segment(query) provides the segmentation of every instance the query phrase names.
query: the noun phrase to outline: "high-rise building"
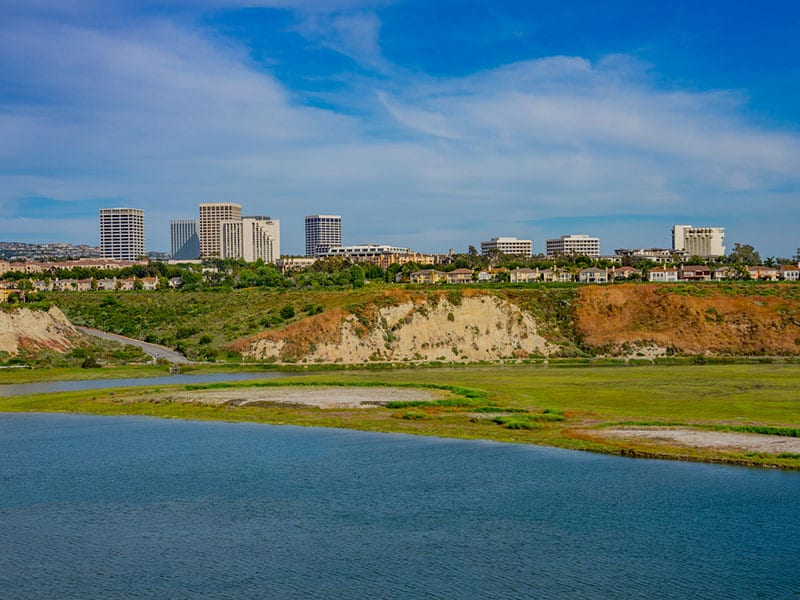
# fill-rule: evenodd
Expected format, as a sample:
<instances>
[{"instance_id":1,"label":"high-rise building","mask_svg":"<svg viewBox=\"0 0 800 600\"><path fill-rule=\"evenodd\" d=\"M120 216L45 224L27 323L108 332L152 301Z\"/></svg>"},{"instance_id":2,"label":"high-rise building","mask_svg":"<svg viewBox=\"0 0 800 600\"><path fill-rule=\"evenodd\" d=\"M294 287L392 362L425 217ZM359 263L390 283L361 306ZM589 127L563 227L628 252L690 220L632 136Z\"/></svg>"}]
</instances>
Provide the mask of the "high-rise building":
<instances>
[{"instance_id":1,"label":"high-rise building","mask_svg":"<svg viewBox=\"0 0 800 600\"><path fill-rule=\"evenodd\" d=\"M246 261L252 262L260 259L267 263L275 263L280 257L280 224L279 220L264 216L243 217L243 256Z\"/></svg>"},{"instance_id":2,"label":"high-rise building","mask_svg":"<svg viewBox=\"0 0 800 600\"><path fill-rule=\"evenodd\" d=\"M269 263L274 263L280 256L280 225L279 221L266 216L247 216L237 220L233 219L221 221L221 246L220 257L242 259L248 262L253 262L260 259Z\"/></svg>"},{"instance_id":3,"label":"high-rise building","mask_svg":"<svg viewBox=\"0 0 800 600\"><path fill-rule=\"evenodd\" d=\"M204 258L209 257L222 257L221 240L221 221L241 220L241 205L232 203L204 203L199 205L199 230L200 256Z\"/></svg>"},{"instance_id":4,"label":"high-rise building","mask_svg":"<svg viewBox=\"0 0 800 600\"><path fill-rule=\"evenodd\" d=\"M481 242L481 254L486 255L492 251L497 251L509 255L532 256L532 240L520 240L515 237L495 237L488 241Z\"/></svg>"},{"instance_id":5,"label":"high-rise building","mask_svg":"<svg viewBox=\"0 0 800 600\"><path fill-rule=\"evenodd\" d=\"M317 256L327 251L328 249L342 245L341 224L342 217L338 215L311 215L305 217L305 230L306 252L306 256Z\"/></svg>"},{"instance_id":6,"label":"high-rise building","mask_svg":"<svg viewBox=\"0 0 800 600\"><path fill-rule=\"evenodd\" d=\"M107 208L100 210L99 218L100 230L100 244L102 257L122 260L137 260L145 254L144 228L144 210L132 208Z\"/></svg>"},{"instance_id":7,"label":"high-rise building","mask_svg":"<svg viewBox=\"0 0 800 600\"><path fill-rule=\"evenodd\" d=\"M585 234L575 234L571 235L564 235L559 238L546 240L546 256L553 257L561 255L576 255L592 257L599 257L599 238L589 236Z\"/></svg>"},{"instance_id":8,"label":"high-rise building","mask_svg":"<svg viewBox=\"0 0 800 600\"><path fill-rule=\"evenodd\" d=\"M690 225L676 225L672 227L673 250L685 252L691 256L714 257L724 256L727 249L723 246L725 227L694 227Z\"/></svg>"},{"instance_id":9,"label":"high-rise building","mask_svg":"<svg viewBox=\"0 0 800 600\"><path fill-rule=\"evenodd\" d=\"M171 258L177 260L192 260L200 257L200 245L196 220L171 220L170 225Z\"/></svg>"}]
</instances>

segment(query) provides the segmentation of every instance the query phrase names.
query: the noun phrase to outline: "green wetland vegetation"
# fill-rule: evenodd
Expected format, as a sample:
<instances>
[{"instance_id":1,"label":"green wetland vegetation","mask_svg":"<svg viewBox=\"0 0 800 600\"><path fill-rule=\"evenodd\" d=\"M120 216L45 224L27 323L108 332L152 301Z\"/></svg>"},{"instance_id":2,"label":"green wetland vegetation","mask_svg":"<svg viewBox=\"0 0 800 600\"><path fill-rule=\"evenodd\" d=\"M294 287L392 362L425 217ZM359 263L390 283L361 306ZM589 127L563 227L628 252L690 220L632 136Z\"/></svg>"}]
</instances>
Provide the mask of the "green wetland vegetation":
<instances>
[{"instance_id":1,"label":"green wetland vegetation","mask_svg":"<svg viewBox=\"0 0 800 600\"><path fill-rule=\"evenodd\" d=\"M750 364L606 366L558 365L479 366L406 369L311 371L299 378L243 383L170 386L148 386L146 379L136 388L0 398L0 411L70 412L107 415L144 415L153 417L254 422L342 428L535 444L621 455L800 469L800 453L785 451L758 451L716 445L696 447L646 438L617 439L606 433L611 428L680 428L702 432L745 433L773 440L793 440L800 437L800 366L793 364ZM204 393L234 388L246 399L248 390L269 386L416 387L436 390L439 397L431 401L398 401L379 406L355 408L324 408L268 402L245 406L228 403L213 405L173 401L175 394ZM25 369L13 374L15 382L77 378L79 369L54 371ZM140 369L104 369L91 371L108 376L153 375L159 366Z\"/></svg>"}]
</instances>

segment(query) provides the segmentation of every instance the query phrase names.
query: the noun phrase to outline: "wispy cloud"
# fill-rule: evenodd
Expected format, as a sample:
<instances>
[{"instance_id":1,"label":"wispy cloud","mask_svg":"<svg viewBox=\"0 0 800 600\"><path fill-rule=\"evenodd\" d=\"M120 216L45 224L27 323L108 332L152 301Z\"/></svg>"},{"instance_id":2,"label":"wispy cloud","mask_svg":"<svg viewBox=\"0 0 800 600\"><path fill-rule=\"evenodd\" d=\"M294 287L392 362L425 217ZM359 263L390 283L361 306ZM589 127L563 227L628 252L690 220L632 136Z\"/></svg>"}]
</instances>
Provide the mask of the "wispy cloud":
<instances>
[{"instance_id":1,"label":"wispy cloud","mask_svg":"<svg viewBox=\"0 0 800 600\"><path fill-rule=\"evenodd\" d=\"M47 0L38 0L37 18L15 16L0 23L0 230L35 232L36 205L21 213L18 205L46 198L92 205L100 198L146 208L151 247L166 248L168 219L195 215L199 201L241 201L248 212L262 212L282 219L287 249L302 248L302 215L316 211L341 212L345 217L345 237L349 242L383 241L425 249L464 248L490 235L552 236L570 232L547 229L577 215L618 215L621 222L668 223L672 215L695 215L699 223L734 227L758 211L781 211L786 218L800 219L800 145L800 136L754 124L746 116L746 97L726 90L690 91L663 88L649 66L621 54L596 61L564 55L518 62L456 78L411 73L387 61L380 44L381 21L377 3L252 1L247 4L293 10L298 32L317 45L349 57L361 67L340 75L340 87L330 92L334 109L319 109L251 59L245 47L194 21L147 13L98 25L91 17L47 18ZM610 227L607 222L596 222L613 236L604 247L644 244L663 232ZM67 211L69 230L94 232L95 224ZM204 0L200 5L212 11L240 5L232 0ZM42 218L41 233L52 231Z\"/></svg>"}]
</instances>

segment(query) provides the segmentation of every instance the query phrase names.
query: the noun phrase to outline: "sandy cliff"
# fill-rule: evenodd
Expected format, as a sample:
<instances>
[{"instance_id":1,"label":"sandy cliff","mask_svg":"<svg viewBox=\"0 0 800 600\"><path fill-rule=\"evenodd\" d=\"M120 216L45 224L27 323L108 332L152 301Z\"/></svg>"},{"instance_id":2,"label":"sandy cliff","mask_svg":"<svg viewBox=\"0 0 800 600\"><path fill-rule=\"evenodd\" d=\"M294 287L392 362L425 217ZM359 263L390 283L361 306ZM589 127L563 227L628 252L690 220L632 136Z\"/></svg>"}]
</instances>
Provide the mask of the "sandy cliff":
<instances>
[{"instance_id":1,"label":"sandy cliff","mask_svg":"<svg viewBox=\"0 0 800 600\"><path fill-rule=\"evenodd\" d=\"M266 332L239 342L233 347L247 357L278 362L361 363L373 361L473 361L509 358L526 358L532 355L547 355L557 349L538 334L538 326L534 318L510 302L492 295L480 294L464 296L420 294L408 296L398 303L385 306L375 304L356 308L351 312L341 309L314 316L292 324L283 330Z\"/></svg>"},{"instance_id":2,"label":"sandy cliff","mask_svg":"<svg viewBox=\"0 0 800 600\"><path fill-rule=\"evenodd\" d=\"M11 355L15 355L22 351L51 350L61 352L74 348L73 340L80 339L80 335L56 306L47 311L33 311L27 308L22 308L11 311L0 311L0 352L5 352Z\"/></svg>"}]
</instances>

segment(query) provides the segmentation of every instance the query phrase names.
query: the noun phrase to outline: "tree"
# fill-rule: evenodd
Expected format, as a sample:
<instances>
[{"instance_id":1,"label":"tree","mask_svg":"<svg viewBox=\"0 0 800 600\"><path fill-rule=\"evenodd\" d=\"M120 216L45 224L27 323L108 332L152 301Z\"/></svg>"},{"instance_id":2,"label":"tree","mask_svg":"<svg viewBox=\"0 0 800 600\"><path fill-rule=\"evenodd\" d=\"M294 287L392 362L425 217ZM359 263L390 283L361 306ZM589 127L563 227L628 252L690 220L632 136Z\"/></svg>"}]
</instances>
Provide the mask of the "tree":
<instances>
[{"instance_id":1,"label":"tree","mask_svg":"<svg viewBox=\"0 0 800 600\"><path fill-rule=\"evenodd\" d=\"M353 288L359 288L364 285L365 277L365 271L361 266L357 265L353 265L350 269L350 275Z\"/></svg>"},{"instance_id":2,"label":"tree","mask_svg":"<svg viewBox=\"0 0 800 600\"><path fill-rule=\"evenodd\" d=\"M752 245L746 244L735 243L733 251L729 254L729 262L734 263L740 263L746 265L757 265L761 264L761 259L759 254Z\"/></svg>"}]
</instances>

